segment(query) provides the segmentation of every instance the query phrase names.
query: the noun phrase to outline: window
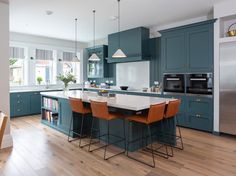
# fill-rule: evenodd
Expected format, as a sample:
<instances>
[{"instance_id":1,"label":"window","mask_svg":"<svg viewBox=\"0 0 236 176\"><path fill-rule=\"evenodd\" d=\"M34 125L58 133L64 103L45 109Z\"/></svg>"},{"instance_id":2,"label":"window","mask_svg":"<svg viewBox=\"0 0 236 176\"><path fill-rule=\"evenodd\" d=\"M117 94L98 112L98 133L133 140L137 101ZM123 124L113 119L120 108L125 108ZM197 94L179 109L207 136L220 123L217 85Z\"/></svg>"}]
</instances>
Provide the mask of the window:
<instances>
[{"instance_id":1,"label":"window","mask_svg":"<svg viewBox=\"0 0 236 176\"><path fill-rule=\"evenodd\" d=\"M80 80L80 62L75 62L73 61L74 53L70 52L63 52L62 68L62 73L65 74L70 73L76 77L77 82L81 81ZM79 57L79 54L76 55Z\"/></svg>"},{"instance_id":2,"label":"window","mask_svg":"<svg viewBox=\"0 0 236 176\"><path fill-rule=\"evenodd\" d=\"M24 62L25 58L24 53L24 48L14 47L10 47L10 80L10 86L13 86L24 85Z\"/></svg>"},{"instance_id":3,"label":"window","mask_svg":"<svg viewBox=\"0 0 236 176\"><path fill-rule=\"evenodd\" d=\"M49 50L44 50L36 49L36 55L35 72L35 81L38 85L43 84L49 84L53 82L53 51Z\"/></svg>"}]
</instances>

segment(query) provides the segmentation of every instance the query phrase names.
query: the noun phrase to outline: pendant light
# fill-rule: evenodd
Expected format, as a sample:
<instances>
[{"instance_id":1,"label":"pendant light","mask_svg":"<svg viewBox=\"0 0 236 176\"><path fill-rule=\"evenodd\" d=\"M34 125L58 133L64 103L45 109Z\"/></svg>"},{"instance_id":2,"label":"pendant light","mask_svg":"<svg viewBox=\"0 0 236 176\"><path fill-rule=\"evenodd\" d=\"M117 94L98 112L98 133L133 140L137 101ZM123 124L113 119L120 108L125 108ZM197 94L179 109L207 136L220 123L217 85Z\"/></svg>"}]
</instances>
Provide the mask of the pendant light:
<instances>
[{"instance_id":1,"label":"pendant light","mask_svg":"<svg viewBox=\"0 0 236 176\"><path fill-rule=\"evenodd\" d=\"M72 57L72 62L80 62L80 61L77 56L77 34L78 30L77 32L78 25L78 21L76 17L75 19L75 51L73 59Z\"/></svg>"},{"instance_id":2,"label":"pendant light","mask_svg":"<svg viewBox=\"0 0 236 176\"><path fill-rule=\"evenodd\" d=\"M88 60L91 61L100 61L100 59L95 52L95 15L96 11L94 9L93 11L93 51L94 49L93 53Z\"/></svg>"},{"instance_id":3,"label":"pendant light","mask_svg":"<svg viewBox=\"0 0 236 176\"><path fill-rule=\"evenodd\" d=\"M115 58L126 58L127 57L121 49L120 46L120 0L116 0L118 1L118 50L114 53L112 57Z\"/></svg>"}]
</instances>

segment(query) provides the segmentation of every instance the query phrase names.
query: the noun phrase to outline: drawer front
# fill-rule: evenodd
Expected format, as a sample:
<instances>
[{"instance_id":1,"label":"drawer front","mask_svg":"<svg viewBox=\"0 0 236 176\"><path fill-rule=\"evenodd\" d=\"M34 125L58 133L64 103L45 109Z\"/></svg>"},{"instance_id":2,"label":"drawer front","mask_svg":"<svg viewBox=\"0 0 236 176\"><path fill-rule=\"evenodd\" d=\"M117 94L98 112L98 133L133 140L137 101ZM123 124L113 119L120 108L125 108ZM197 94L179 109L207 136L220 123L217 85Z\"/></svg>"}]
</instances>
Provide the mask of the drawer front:
<instances>
[{"instance_id":1,"label":"drawer front","mask_svg":"<svg viewBox=\"0 0 236 176\"><path fill-rule=\"evenodd\" d=\"M210 98L194 97L188 97L187 100L188 98L187 105L187 110L189 113L205 116L212 116L213 114L213 100Z\"/></svg>"},{"instance_id":2,"label":"drawer front","mask_svg":"<svg viewBox=\"0 0 236 176\"><path fill-rule=\"evenodd\" d=\"M198 114L191 114L191 113L187 115L188 117L187 116L188 124L189 122L191 128L200 130L212 132L213 128L213 117L211 116L206 116Z\"/></svg>"},{"instance_id":3,"label":"drawer front","mask_svg":"<svg viewBox=\"0 0 236 176\"><path fill-rule=\"evenodd\" d=\"M10 113L11 117L13 117L27 115L29 111L29 105L28 107L29 99L29 95L28 97L27 93L11 93L10 96Z\"/></svg>"}]
</instances>

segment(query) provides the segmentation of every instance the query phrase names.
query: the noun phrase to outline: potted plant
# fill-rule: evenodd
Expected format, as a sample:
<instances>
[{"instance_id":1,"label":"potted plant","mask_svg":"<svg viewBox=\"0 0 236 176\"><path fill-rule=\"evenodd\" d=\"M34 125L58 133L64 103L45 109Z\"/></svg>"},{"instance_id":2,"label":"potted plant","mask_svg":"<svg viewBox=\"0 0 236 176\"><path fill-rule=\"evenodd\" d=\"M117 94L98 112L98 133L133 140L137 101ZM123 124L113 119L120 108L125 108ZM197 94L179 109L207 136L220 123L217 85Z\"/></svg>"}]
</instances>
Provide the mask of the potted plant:
<instances>
[{"instance_id":1,"label":"potted plant","mask_svg":"<svg viewBox=\"0 0 236 176\"><path fill-rule=\"evenodd\" d=\"M38 78L37 76L37 81L40 86L42 84L40 83L44 80L43 79L40 75Z\"/></svg>"},{"instance_id":2,"label":"potted plant","mask_svg":"<svg viewBox=\"0 0 236 176\"><path fill-rule=\"evenodd\" d=\"M57 76L57 79L63 82L64 84L64 91L67 91L68 90L68 86L70 82L71 82L75 83L76 81L76 80L75 76L70 73L65 74L67 75L59 74L61 75Z\"/></svg>"}]
</instances>

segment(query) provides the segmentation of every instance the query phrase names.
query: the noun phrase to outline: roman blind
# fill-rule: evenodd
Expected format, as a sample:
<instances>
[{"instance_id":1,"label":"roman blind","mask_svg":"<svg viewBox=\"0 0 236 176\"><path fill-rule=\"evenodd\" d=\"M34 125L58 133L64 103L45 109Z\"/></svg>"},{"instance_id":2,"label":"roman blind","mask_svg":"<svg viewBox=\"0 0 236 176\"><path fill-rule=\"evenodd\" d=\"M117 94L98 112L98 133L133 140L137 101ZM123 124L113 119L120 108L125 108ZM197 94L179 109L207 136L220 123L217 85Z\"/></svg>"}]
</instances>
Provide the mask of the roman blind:
<instances>
[{"instance_id":1,"label":"roman blind","mask_svg":"<svg viewBox=\"0 0 236 176\"><path fill-rule=\"evenodd\" d=\"M75 55L74 53L70 52L63 52L63 61L65 61L72 62Z\"/></svg>"},{"instance_id":2,"label":"roman blind","mask_svg":"<svg viewBox=\"0 0 236 176\"><path fill-rule=\"evenodd\" d=\"M24 59L25 58L24 53L24 48L16 47L10 47L10 58L15 59Z\"/></svg>"},{"instance_id":3,"label":"roman blind","mask_svg":"<svg viewBox=\"0 0 236 176\"><path fill-rule=\"evenodd\" d=\"M53 60L53 51L52 50L48 50L36 49L36 60Z\"/></svg>"}]
</instances>

